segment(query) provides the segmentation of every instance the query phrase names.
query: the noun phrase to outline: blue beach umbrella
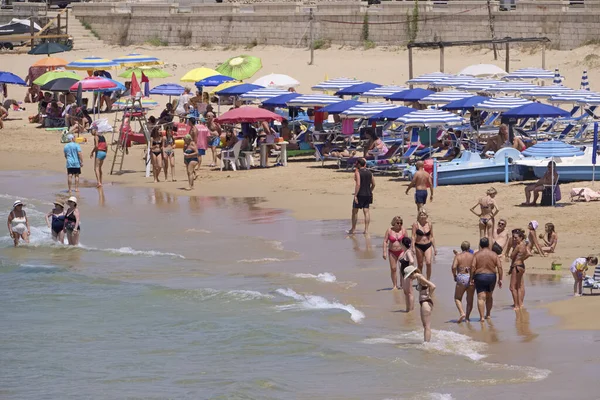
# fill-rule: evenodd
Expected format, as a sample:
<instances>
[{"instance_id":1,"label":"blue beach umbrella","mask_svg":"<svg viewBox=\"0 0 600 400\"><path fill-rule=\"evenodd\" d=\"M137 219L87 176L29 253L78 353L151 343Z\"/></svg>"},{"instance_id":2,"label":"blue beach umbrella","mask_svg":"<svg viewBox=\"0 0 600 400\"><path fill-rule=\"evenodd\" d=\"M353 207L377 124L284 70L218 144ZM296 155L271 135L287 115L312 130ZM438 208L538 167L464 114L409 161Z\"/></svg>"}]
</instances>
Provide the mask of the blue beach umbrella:
<instances>
[{"instance_id":1,"label":"blue beach umbrella","mask_svg":"<svg viewBox=\"0 0 600 400\"><path fill-rule=\"evenodd\" d=\"M386 110L396 108L398 107L394 105L389 103L363 103L354 106L342 112L341 116L348 118L366 118L374 115Z\"/></svg>"},{"instance_id":2,"label":"blue beach umbrella","mask_svg":"<svg viewBox=\"0 0 600 400\"><path fill-rule=\"evenodd\" d=\"M511 79L554 79L554 72L540 68L521 68L505 76L504 75L504 79L510 80Z\"/></svg>"},{"instance_id":3,"label":"blue beach umbrella","mask_svg":"<svg viewBox=\"0 0 600 400\"><path fill-rule=\"evenodd\" d=\"M369 123L380 120L395 120L411 112L417 111L416 109L409 107L399 106L401 107L396 107L389 109L384 110L379 113L372 115L369 119Z\"/></svg>"},{"instance_id":4,"label":"blue beach umbrella","mask_svg":"<svg viewBox=\"0 0 600 400\"><path fill-rule=\"evenodd\" d=\"M541 141L523 151L522 155L529 157L547 158L554 157L568 157L584 155L584 152L579 148L558 140L552 140L548 141Z\"/></svg>"},{"instance_id":5,"label":"blue beach umbrella","mask_svg":"<svg viewBox=\"0 0 600 400\"><path fill-rule=\"evenodd\" d=\"M472 82L479 81L480 79L470 76L456 76L458 77L447 78L440 80L434 82L430 84L431 87L440 88L451 87L455 88Z\"/></svg>"},{"instance_id":6,"label":"blue beach umbrella","mask_svg":"<svg viewBox=\"0 0 600 400\"><path fill-rule=\"evenodd\" d=\"M540 86L526 92L521 93L520 96L526 98L547 98L561 94L571 92L574 90L561 85L552 85L550 86Z\"/></svg>"},{"instance_id":7,"label":"blue beach umbrella","mask_svg":"<svg viewBox=\"0 0 600 400\"><path fill-rule=\"evenodd\" d=\"M328 105L337 103L343 101L339 97L327 95L307 94L309 95L302 95L298 97L293 99L287 103L288 106L301 107L324 107Z\"/></svg>"},{"instance_id":8,"label":"blue beach umbrella","mask_svg":"<svg viewBox=\"0 0 600 400\"><path fill-rule=\"evenodd\" d=\"M427 127L436 126L459 125L464 123L466 121L460 116L447 111L432 109L427 109L425 110L418 110L404 115L396 120L396 122L409 126L423 126Z\"/></svg>"},{"instance_id":9,"label":"blue beach umbrella","mask_svg":"<svg viewBox=\"0 0 600 400\"><path fill-rule=\"evenodd\" d=\"M27 86L26 85L25 81L13 73L0 71L0 84L14 84L18 85Z\"/></svg>"},{"instance_id":10,"label":"blue beach umbrella","mask_svg":"<svg viewBox=\"0 0 600 400\"><path fill-rule=\"evenodd\" d=\"M312 87L311 89L316 90L331 91L335 91L339 90L355 85L364 83L364 82L356 79L350 78L340 77L342 78L336 78L327 80L320 83Z\"/></svg>"},{"instance_id":11,"label":"blue beach umbrella","mask_svg":"<svg viewBox=\"0 0 600 400\"><path fill-rule=\"evenodd\" d=\"M358 84L347 87L336 92L335 95L339 96L348 95L352 96L357 95L362 95L363 93L376 88L381 87L381 85L368 82Z\"/></svg>"},{"instance_id":12,"label":"blue beach umbrella","mask_svg":"<svg viewBox=\"0 0 600 400\"><path fill-rule=\"evenodd\" d=\"M363 93L361 97L383 98L383 97L391 95L408 89L407 87L398 86L394 85L388 85L384 86L380 86L372 89Z\"/></svg>"},{"instance_id":13,"label":"blue beach umbrella","mask_svg":"<svg viewBox=\"0 0 600 400\"><path fill-rule=\"evenodd\" d=\"M226 82L233 81L236 79L223 75L214 75L216 76L211 76L203 79L195 83L195 86L200 90L202 90L202 87L215 87L220 85Z\"/></svg>"},{"instance_id":14,"label":"blue beach umbrella","mask_svg":"<svg viewBox=\"0 0 600 400\"><path fill-rule=\"evenodd\" d=\"M489 99L489 97L483 96L470 96L472 97L463 98L449 103L439 108L441 109L450 111L453 110L471 110L478 104Z\"/></svg>"},{"instance_id":15,"label":"blue beach umbrella","mask_svg":"<svg viewBox=\"0 0 600 400\"><path fill-rule=\"evenodd\" d=\"M475 106L474 105L474 109L490 111L497 111L504 112L514 108L533 103L531 101L517 97L509 96L502 97L491 98L480 103Z\"/></svg>"},{"instance_id":16,"label":"blue beach umbrella","mask_svg":"<svg viewBox=\"0 0 600 400\"><path fill-rule=\"evenodd\" d=\"M456 100L459 100L465 98L472 97L471 93L464 91L444 91L440 92L437 92L427 96L418 101L422 104L446 104Z\"/></svg>"},{"instance_id":17,"label":"blue beach umbrella","mask_svg":"<svg viewBox=\"0 0 600 400\"><path fill-rule=\"evenodd\" d=\"M262 105L268 107L287 107L287 102L292 100L300 96L302 94L291 92L285 94L267 99L262 101Z\"/></svg>"},{"instance_id":18,"label":"blue beach umbrella","mask_svg":"<svg viewBox=\"0 0 600 400\"><path fill-rule=\"evenodd\" d=\"M566 117L570 116L570 113L560 108L551 105L534 102L534 103L527 104L517 107L511 109L503 113L504 116L510 118L521 118L562 117Z\"/></svg>"},{"instance_id":19,"label":"blue beach umbrella","mask_svg":"<svg viewBox=\"0 0 600 400\"><path fill-rule=\"evenodd\" d=\"M318 112L326 112L330 114L340 114L349 109L358 105L363 104L362 102L355 100L344 100L328 105L318 110Z\"/></svg>"},{"instance_id":20,"label":"blue beach umbrella","mask_svg":"<svg viewBox=\"0 0 600 400\"><path fill-rule=\"evenodd\" d=\"M177 96L181 95L185 90L183 86L173 83L165 83L167 84L162 84L155 87L150 90L150 95L158 95Z\"/></svg>"},{"instance_id":21,"label":"blue beach umbrella","mask_svg":"<svg viewBox=\"0 0 600 400\"><path fill-rule=\"evenodd\" d=\"M386 100L397 101L416 101L420 100L425 97L435 93L435 92L430 90L419 88L414 89L410 89L399 92L385 97Z\"/></svg>"},{"instance_id":22,"label":"blue beach umbrella","mask_svg":"<svg viewBox=\"0 0 600 400\"><path fill-rule=\"evenodd\" d=\"M216 92L217 95L225 95L238 96L256 89L260 89L264 87L261 86L252 84L239 84L241 85L232 86Z\"/></svg>"},{"instance_id":23,"label":"blue beach umbrella","mask_svg":"<svg viewBox=\"0 0 600 400\"><path fill-rule=\"evenodd\" d=\"M284 90L271 87L263 87L258 89L252 90L241 95L240 94L240 99L247 100L262 100L280 96L288 93L290 93Z\"/></svg>"}]
</instances>

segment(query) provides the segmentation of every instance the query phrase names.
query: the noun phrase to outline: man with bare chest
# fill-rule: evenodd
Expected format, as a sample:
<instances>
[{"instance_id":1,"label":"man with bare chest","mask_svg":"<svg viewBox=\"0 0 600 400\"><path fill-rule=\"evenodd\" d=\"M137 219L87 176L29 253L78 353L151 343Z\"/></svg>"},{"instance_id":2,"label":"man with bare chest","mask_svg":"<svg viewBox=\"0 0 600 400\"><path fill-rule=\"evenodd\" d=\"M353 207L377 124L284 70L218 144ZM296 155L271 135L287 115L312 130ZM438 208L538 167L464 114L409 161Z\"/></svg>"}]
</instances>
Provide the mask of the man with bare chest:
<instances>
[{"instance_id":1,"label":"man with bare chest","mask_svg":"<svg viewBox=\"0 0 600 400\"><path fill-rule=\"evenodd\" d=\"M493 304L493 292L497 284L502 289L502 282L503 272L500 257L489 248L489 239L485 237L480 239L480 250L474 255L472 267L470 272L471 276L471 280L474 285L477 292L477 300L480 317L480 321L484 322L484 307L485 309L485 319L491 318L490 314Z\"/></svg>"},{"instance_id":2,"label":"man with bare chest","mask_svg":"<svg viewBox=\"0 0 600 400\"><path fill-rule=\"evenodd\" d=\"M498 221L497 228L493 232L493 237L494 243L492 249L495 253L501 256L503 251L505 251L505 255L508 257L510 235L508 230L506 220L501 219Z\"/></svg>"}]
</instances>

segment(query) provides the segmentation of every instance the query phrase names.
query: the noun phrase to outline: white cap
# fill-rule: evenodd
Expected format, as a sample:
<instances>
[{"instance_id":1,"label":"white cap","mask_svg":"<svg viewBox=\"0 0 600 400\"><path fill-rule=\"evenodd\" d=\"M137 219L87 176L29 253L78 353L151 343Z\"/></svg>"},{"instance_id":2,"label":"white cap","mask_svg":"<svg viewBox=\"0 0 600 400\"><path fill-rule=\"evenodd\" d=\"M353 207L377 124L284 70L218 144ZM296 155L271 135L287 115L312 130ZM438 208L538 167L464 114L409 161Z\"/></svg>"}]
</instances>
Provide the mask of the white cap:
<instances>
[{"instance_id":1,"label":"white cap","mask_svg":"<svg viewBox=\"0 0 600 400\"><path fill-rule=\"evenodd\" d=\"M414 266L410 265L406 267L404 271L404 279L406 279L412 274L416 271L417 271L417 268Z\"/></svg>"},{"instance_id":2,"label":"white cap","mask_svg":"<svg viewBox=\"0 0 600 400\"><path fill-rule=\"evenodd\" d=\"M24 205L23 204L21 200L16 200L13 204L13 209L20 205Z\"/></svg>"},{"instance_id":3,"label":"white cap","mask_svg":"<svg viewBox=\"0 0 600 400\"><path fill-rule=\"evenodd\" d=\"M69 197L67 201L69 202L73 202L73 203L77 204L77 198L74 196L70 196L72 197Z\"/></svg>"},{"instance_id":4,"label":"white cap","mask_svg":"<svg viewBox=\"0 0 600 400\"><path fill-rule=\"evenodd\" d=\"M68 136L67 134L67 140L72 141L73 141L75 137L74 136L73 134L69 134Z\"/></svg>"}]
</instances>

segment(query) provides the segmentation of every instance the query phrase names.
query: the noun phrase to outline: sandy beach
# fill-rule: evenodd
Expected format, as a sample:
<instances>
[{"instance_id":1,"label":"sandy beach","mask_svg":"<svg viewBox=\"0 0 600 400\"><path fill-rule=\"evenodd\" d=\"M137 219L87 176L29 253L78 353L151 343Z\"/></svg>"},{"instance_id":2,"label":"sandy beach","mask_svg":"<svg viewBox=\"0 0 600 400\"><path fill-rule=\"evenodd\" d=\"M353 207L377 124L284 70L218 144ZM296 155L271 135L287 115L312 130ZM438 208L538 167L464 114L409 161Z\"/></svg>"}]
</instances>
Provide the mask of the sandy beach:
<instances>
[{"instance_id":1,"label":"sandy beach","mask_svg":"<svg viewBox=\"0 0 600 400\"><path fill-rule=\"evenodd\" d=\"M259 197L264 199L264 206L291 210L294 217L303 220L349 220L353 185L352 175L327 165L323 168L311 159L293 160L285 167L221 172L203 165L195 189L190 193L183 192L185 174L179 151L176 156L176 182L153 183L143 173L142 146L132 147L123 168L129 172L116 176L109 176L111 153L105 163L105 191L111 191L111 184L156 188L179 195L245 197ZM247 53L261 57L264 67L255 77L270 73L286 73L301 81L299 92L310 93L310 86L328 77L346 76L386 84L403 84L408 77L406 51L399 49L354 50L333 48L315 52L315 65L307 66L308 52L303 49L265 48L216 50L140 47L121 48L108 46L94 55L112 58L135 51L157 56L167 62L166 69L173 77L153 80L151 86L167 82L175 82L190 69L201 66L213 67L230 56ZM563 200L558 208L525 208L518 205L524 201L524 183L518 182L507 185L499 183L493 185L498 191L497 201L501 217L507 219L509 229L526 227L528 221L537 220L541 226L550 221L555 224L559 237L557 252L545 258L536 256L527 261L527 272L570 275L568 267L574 258L599 253L600 248L592 239L596 233L595 222L600 214L597 203L570 203L568 197L572 184L561 185ZM26 120L36 107L25 103L26 111L12 113L0 135L0 170L64 171L62 145L56 132L37 129ZM477 218L468 210L490 185L439 186L432 202L427 207L434 225L436 241L439 246L458 247L463 240L469 240L475 248L478 239ZM415 220L416 212L412 192L408 197L404 193L407 182L397 178L377 177L371 228L372 235L382 235L394 215L401 215L407 227ZM586 64L586 56L598 49L588 46L569 51L547 51L548 69L559 68L567 86L578 88L583 68L588 70L592 90L597 89L600 71ZM548 305L550 313L562 317L561 326L568 329L599 329L586 318L598 305L598 297L587 296ZM446 53L446 72L456 72L473 63L493 63L491 51L479 49L448 49ZM0 54L2 68L24 77L29 65L38 60L38 56ZM415 54L415 74L436 71L439 64L437 51L420 51ZM526 49L514 52L512 68L540 66L541 55ZM92 146L89 142L82 145L84 157L83 177L86 186L96 185L90 157ZM92 55L80 51L57 55L70 61ZM10 86L8 97L23 100L24 88ZM552 262L562 263L562 270L554 272L550 269ZM577 187L599 187L582 181ZM167 98L155 97L159 104L165 103ZM103 114L112 123L115 114ZM158 115L163 107L157 107L151 114ZM497 60L496 64L503 67L503 60Z\"/></svg>"}]
</instances>

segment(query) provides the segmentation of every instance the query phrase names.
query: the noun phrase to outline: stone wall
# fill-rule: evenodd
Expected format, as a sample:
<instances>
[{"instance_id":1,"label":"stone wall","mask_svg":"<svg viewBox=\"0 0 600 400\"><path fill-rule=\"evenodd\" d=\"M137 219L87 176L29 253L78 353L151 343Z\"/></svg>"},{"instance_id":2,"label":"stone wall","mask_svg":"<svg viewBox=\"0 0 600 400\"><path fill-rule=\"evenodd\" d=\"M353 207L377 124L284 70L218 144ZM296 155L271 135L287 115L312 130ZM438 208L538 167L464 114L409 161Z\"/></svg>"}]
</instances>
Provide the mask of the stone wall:
<instances>
[{"instance_id":1,"label":"stone wall","mask_svg":"<svg viewBox=\"0 0 600 400\"><path fill-rule=\"evenodd\" d=\"M172 3L74 3L73 9L77 17L89 23L103 40L116 44L141 44L155 37L170 45L276 45L291 46L308 45L309 9L313 9L315 18L313 25L314 37L335 44L357 46L364 44L363 29L366 14L368 14L368 40L377 45L405 45L409 40L409 20L413 14L414 1L386 1L379 5L367 6L366 2L353 1L335 2L320 2L310 5L292 2L230 3L195 3L185 10ZM561 49L575 48L590 40L598 40L600 35L600 1L586 0L583 6L572 6L568 0L520 0L514 11L500 11L496 1L491 3L497 37L534 37L547 36L552 42L550 46ZM491 39L486 2L481 0L459 1L419 1L416 37L418 41Z\"/></svg>"}]
</instances>

